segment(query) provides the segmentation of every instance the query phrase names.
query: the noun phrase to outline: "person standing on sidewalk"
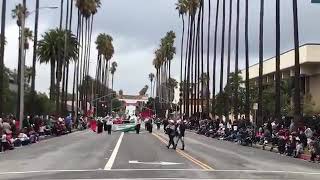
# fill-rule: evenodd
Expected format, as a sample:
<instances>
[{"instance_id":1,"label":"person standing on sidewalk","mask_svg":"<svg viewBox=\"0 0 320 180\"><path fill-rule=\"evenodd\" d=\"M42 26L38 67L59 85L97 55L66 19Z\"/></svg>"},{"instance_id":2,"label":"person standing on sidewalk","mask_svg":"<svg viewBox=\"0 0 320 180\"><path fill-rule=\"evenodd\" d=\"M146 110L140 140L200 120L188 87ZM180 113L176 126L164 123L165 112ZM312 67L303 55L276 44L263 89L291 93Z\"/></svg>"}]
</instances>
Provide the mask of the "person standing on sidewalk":
<instances>
[{"instance_id":1,"label":"person standing on sidewalk","mask_svg":"<svg viewBox=\"0 0 320 180\"><path fill-rule=\"evenodd\" d=\"M175 145L175 149L176 148L179 142L180 140L182 144L182 146L181 150L184 150L185 145L184 140L186 125L185 127L185 122L182 120L178 120L177 125L176 132L177 130L177 140Z\"/></svg>"}]
</instances>

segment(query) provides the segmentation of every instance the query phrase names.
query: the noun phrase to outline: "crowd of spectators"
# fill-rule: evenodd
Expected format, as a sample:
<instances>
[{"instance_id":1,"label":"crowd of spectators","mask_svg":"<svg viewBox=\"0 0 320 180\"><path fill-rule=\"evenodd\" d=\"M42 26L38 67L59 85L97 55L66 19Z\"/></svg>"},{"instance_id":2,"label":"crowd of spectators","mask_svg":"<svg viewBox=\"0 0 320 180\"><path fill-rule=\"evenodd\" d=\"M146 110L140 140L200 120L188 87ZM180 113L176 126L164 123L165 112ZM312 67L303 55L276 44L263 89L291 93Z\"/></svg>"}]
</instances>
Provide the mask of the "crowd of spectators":
<instances>
[{"instance_id":1,"label":"crowd of spectators","mask_svg":"<svg viewBox=\"0 0 320 180\"><path fill-rule=\"evenodd\" d=\"M296 126L291 118L284 118L279 121L270 120L259 127L255 127L251 122L247 122L243 119L233 122L229 121L211 120L212 119L199 120L191 119L188 123L188 128L194 130L199 134L206 135L204 136L235 142L239 144L248 146L257 145L265 150L267 146L271 152L277 149L277 152L283 155L291 156L296 158L307 157L311 157L307 160L314 162L320 162L320 116L315 116L303 119L303 125Z\"/></svg>"},{"instance_id":2,"label":"crowd of spectators","mask_svg":"<svg viewBox=\"0 0 320 180\"><path fill-rule=\"evenodd\" d=\"M64 118L58 118L51 116L28 116L23 120L22 125L20 130L20 122L16 120L13 115L4 116L0 117L0 139L1 137L0 146L0 152L15 149L13 148L29 145L33 143L37 143L41 138L64 135L72 132L72 119L71 115Z\"/></svg>"}]
</instances>

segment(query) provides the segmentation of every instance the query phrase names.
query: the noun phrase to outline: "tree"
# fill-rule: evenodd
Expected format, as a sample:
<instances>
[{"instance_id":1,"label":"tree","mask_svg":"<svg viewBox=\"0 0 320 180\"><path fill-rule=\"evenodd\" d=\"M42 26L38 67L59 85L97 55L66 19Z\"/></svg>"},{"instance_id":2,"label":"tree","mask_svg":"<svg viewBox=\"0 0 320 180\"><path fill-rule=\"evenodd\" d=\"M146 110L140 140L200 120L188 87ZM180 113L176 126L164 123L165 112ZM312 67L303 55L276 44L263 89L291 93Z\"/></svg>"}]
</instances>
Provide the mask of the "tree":
<instances>
[{"instance_id":1,"label":"tree","mask_svg":"<svg viewBox=\"0 0 320 180\"><path fill-rule=\"evenodd\" d=\"M220 0L217 0L216 9L215 23L214 38L214 44L213 61L213 79L212 86L213 84L212 93L213 94L212 101L212 115L214 119L215 117L215 99L215 92L216 74L216 67L217 49L217 35L218 31L219 9Z\"/></svg>"},{"instance_id":2,"label":"tree","mask_svg":"<svg viewBox=\"0 0 320 180\"><path fill-rule=\"evenodd\" d=\"M153 97L153 93L152 95L153 89L155 87L151 86L154 84L153 83L155 77L156 76L152 73L149 74L150 86L150 96Z\"/></svg>"},{"instance_id":3,"label":"tree","mask_svg":"<svg viewBox=\"0 0 320 180\"><path fill-rule=\"evenodd\" d=\"M224 55L225 51L224 53L225 45L225 8L226 10L225 4L225 0L221 0L223 1L222 6L222 29L221 34L222 32L221 39L222 37L221 42L221 53L220 57L221 59L220 66L221 64L220 71L220 91L219 91L221 95L222 96L226 96L221 94L226 94L224 93L223 93L224 85L223 80L224 82L223 78L224 74Z\"/></svg>"},{"instance_id":4,"label":"tree","mask_svg":"<svg viewBox=\"0 0 320 180\"><path fill-rule=\"evenodd\" d=\"M206 111L209 118L210 111L209 107L210 101L210 92L209 94L210 88L210 66L209 68L210 60L210 41L211 35L210 37L211 27L211 0L208 0L208 26L207 35L208 33L207 40L207 70L208 82L206 86L207 91L208 89L206 96L206 103L207 107Z\"/></svg>"},{"instance_id":5,"label":"tree","mask_svg":"<svg viewBox=\"0 0 320 180\"><path fill-rule=\"evenodd\" d=\"M112 62L112 64L110 70L112 77L112 88L111 89L113 90L114 74L116 72L117 66L118 66L116 62Z\"/></svg>"},{"instance_id":6,"label":"tree","mask_svg":"<svg viewBox=\"0 0 320 180\"><path fill-rule=\"evenodd\" d=\"M139 92L140 97L141 96L144 96L146 93L149 87L147 86L149 85L145 85Z\"/></svg>"},{"instance_id":7,"label":"tree","mask_svg":"<svg viewBox=\"0 0 320 180\"><path fill-rule=\"evenodd\" d=\"M70 31L64 32L66 31L64 30L55 29L51 29L43 35L41 40L38 43L37 56L40 63L49 63L51 64L50 93L52 95L56 93L54 90L55 84L55 77L60 76L61 78L61 71L59 71L55 68L56 66L56 62L62 60L63 53L64 53L65 33L67 34L67 42L68 48L66 53L67 55L65 59L66 60L60 63L63 64L76 59L76 58L78 54L78 48L77 50L78 43L76 38ZM57 53L58 51L62 53Z\"/></svg>"},{"instance_id":8,"label":"tree","mask_svg":"<svg viewBox=\"0 0 320 180\"><path fill-rule=\"evenodd\" d=\"M245 60L246 72L245 77L246 75L245 84L246 91L245 109L245 117L246 121L250 122L250 92L249 73L249 37L248 39L249 31L248 27L249 25L248 19L249 17L248 12L249 8L248 5L248 0L246 0L245 5Z\"/></svg>"},{"instance_id":9,"label":"tree","mask_svg":"<svg viewBox=\"0 0 320 180\"><path fill-rule=\"evenodd\" d=\"M35 84L36 68L36 54L38 38L38 30L39 14L39 1L41 0L36 0L35 15L35 20L34 33L34 37L33 52L32 69L32 73L31 90L31 96L34 96L35 94Z\"/></svg>"},{"instance_id":10,"label":"tree","mask_svg":"<svg viewBox=\"0 0 320 180\"><path fill-rule=\"evenodd\" d=\"M280 0L276 0L276 63L275 82L275 111L274 116L275 114L275 118L278 122L281 118L280 108L281 110L280 102L280 85L281 81L280 72Z\"/></svg>"},{"instance_id":11,"label":"tree","mask_svg":"<svg viewBox=\"0 0 320 180\"><path fill-rule=\"evenodd\" d=\"M169 92L172 92L169 94L174 94L174 89L177 88L178 83L174 78L170 78L169 80L168 78L168 88ZM169 96L169 102L172 102L174 100L174 96Z\"/></svg>"},{"instance_id":12,"label":"tree","mask_svg":"<svg viewBox=\"0 0 320 180\"><path fill-rule=\"evenodd\" d=\"M5 24L6 14L6 0L3 0L2 3L1 23L1 27L0 44L0 102L5 102L3 101L4 99L4 55L5 37L5 30L6 22ZM0 114L3 113L3 103L0 103Z\"/></svg>"},{"instance_id":13,"label":"tree","mask_svg":"<svg viewBox=\"0 0 320 180\"><path fill-rule=\"evenodd\" d=\"M236 19L236 32L235 49L235 74L239 74L238 61L239 63L239 34L240 10L240 0L237 0L237 4ZM238 98L238 92L237 90L239 86L238 82L236 80L235 84L234 93L233 107L234 111L233 115L234 113L235 120L238 120L239 111L238 106L239 105Z\"/></svg>"},{"instance_id":14,"label":"tree","mask_svg":"<svg viewBox=\"0 0 320 180\"><path fill-rule=\"evenodd\" d=\"M263 32L264 28L264 0L261 0L260 3L260 22L259 41L259 69L258 88L258 103L257 120L257 124L260 125L262 124L263 118L262 114L263 110L262 101L263 101L262 97L263 93L263 48L264 36Z\"/></svg>"},{"instance_id":15,"label":"tree","mask_svg":"<svg viewBox=\"0 0 320 180\"><path fill-rule=\"evenodd\" d=\"M182 82L183 66L183 62L184 42L185 26L185 22L184 17L187 12L187 0L178 0L178 3L176 5L176 9L177 9L179 13L179 17L181 17L182 21L182 29L181 46L181 52L180 69L180 82ZM180 104L180 113L181 115L182 104ZM180 88L182 88L181 86ZM152 85L152 82L151 83ZM152 87L151 88L152 90Z\"/></svg>"},{"instance_id":16,"label":"tree","mask_svg":"<svg viewBox=\"0 0 320 180\"><path fill-rule=\"evenodd\" d=\"M294 77L294 117L295 125L297 125L298 124L300 119L301 119L301 112L300 93L300 61L299 42L299 32L298 15L298 11L297 0L293 0L293 14L294 34L294 39L295 55L295 59L294 72L295 70Z\"/></svg>"}]
</instances>

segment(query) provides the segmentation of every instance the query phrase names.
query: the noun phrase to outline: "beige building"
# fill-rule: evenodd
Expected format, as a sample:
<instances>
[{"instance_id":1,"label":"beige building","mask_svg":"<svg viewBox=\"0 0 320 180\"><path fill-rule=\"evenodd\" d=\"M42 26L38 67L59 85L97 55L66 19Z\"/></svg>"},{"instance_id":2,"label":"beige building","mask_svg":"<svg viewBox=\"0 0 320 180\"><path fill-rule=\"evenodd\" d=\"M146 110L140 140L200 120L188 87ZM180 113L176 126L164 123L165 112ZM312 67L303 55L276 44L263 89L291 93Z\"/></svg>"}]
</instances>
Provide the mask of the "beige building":
<instances>
[{"instance_id":1,"label":"beige building","mask_svg":"<svg viewBox=\"0 0 320 180\"><path fill-rule=\"evenodd\" d=\"M318 109L320 106L320 44L305 44L300 47L300 56L301 86L301 90L303 94L310 93L315 104ZM294 48L281 54L280 59L281 78L285 79L289 78L294 76ZM263 64L263 83L272 83L275 79L275 69L276 63L275 57L271 57L273 58L266 59ZM249 67L249 77L251 81L255 81L252 83L258 83L259 71L259 64L255 64ZM241 71L241 75L245 80L245 69Z\"/></svg>"}]
</instances>

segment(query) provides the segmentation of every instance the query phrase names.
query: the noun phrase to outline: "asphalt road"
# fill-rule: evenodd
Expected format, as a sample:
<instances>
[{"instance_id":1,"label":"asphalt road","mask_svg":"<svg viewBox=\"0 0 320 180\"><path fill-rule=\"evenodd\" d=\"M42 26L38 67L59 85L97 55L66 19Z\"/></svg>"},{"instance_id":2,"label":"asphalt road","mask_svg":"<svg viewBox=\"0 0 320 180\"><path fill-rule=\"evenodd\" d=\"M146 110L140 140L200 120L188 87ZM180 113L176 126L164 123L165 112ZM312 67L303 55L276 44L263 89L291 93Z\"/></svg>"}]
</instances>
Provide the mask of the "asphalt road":
<instances>
[{"instance_id":1,"label":"asphalt road","mask_svg":"<svg viewBox=\"0 0 320 180\"><path fill-rule=\"evenodd\" d=\"M36 144L0 154L0 179L118 179L320 179L320 164L316 164L253 148L240 146L233 143L218 140L197 135L191 132L187 132L186 137L186 151L167 149L165 145L168 138L162 131L155 131L151 134L145 131L140 134L115 132L111 135L104 134L96 134L89 130L76 132L63 136L44 140Z\"/></svg>"}]
</instances>

